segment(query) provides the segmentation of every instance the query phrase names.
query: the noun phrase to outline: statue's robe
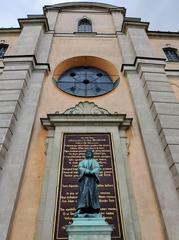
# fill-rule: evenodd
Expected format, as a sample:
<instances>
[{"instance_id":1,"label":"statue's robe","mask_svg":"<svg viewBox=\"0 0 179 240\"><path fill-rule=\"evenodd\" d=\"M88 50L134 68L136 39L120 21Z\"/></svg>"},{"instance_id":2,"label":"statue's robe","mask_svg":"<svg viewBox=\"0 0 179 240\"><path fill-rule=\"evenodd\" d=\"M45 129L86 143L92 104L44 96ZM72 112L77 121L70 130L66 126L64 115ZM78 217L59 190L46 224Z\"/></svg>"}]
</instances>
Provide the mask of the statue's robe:
<instances>
[{"instance_id":1,"label":"statue's robe","mask_svg":"<svg viewBox=\"0 0 179 240\"><path fill-rule=\"evenodd\" d=\"M96 160L92 159L85 159L79 163L79 188L80 186L79 193L77 203L77 210L81 208L81 212L86 213L98 213L100 208L99 201L99 197L98 188L97 184L99 183L99 176L100 168L99 164Z\"/></svg>"}]
</instances>

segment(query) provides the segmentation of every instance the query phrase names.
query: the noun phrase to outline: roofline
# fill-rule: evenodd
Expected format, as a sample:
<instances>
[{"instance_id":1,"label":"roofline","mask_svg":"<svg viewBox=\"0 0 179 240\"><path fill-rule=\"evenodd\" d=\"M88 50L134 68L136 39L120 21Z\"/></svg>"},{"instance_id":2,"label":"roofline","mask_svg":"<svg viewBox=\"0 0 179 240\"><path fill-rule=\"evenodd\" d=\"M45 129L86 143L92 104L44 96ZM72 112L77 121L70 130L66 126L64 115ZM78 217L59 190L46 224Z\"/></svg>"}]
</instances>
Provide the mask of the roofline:
<instances>
[{"instance_id":1,"label":"roofline","mask_svg":"<svg viewBox=\"0 0 179 240\"><path fill-rule=\"evenodd\" d=\"M51 5L46 5L43 7L44 13L46 10L53 9L59 9L59 10L63 8L76 7L81 7L79 6L86 7L98 7L110 10L114 10L123 11L125 15L126 11L127 10L123 7L121 7L109 4L97 2L65 2L67 3L62 3Z\"/></svg>"},{"instance_id":2,"label":"roofline","mask_svg":"<svg viewBox=\"0 0 179 240\"><path fill-rule=\"evenodd\" d=\"M152 37L153 36L157 36L155 37L159 36L174 37L179 37L179 32L167 31L156 31L148 30L147 33L147 35ZM0 28L0 33L20 33L22 31L22 27L12 27L8 28Z\"/></svg>"},{"instance_id":3,"label":"roofline","mask_svg":"<svg viewBox=\"0 0 179 240\"><path fill-rule=\"evenodd\" d=\"M157 31L148 30L147 33L148 36L164 36L169 37L167 36L174 37L179 37L179 32L169 31L159 31L161 30Z\"/></svg>"},{"instance_id":4,"label":"roofline","mask_svg":"<svg viewBox=\"0 0 179 240\"><path fill-rule=\"evenodd\" d=\"M20 33L22 29L19 27L12 27L8 28L0 28L0 33Z\"/></svg>"}]
</instances>

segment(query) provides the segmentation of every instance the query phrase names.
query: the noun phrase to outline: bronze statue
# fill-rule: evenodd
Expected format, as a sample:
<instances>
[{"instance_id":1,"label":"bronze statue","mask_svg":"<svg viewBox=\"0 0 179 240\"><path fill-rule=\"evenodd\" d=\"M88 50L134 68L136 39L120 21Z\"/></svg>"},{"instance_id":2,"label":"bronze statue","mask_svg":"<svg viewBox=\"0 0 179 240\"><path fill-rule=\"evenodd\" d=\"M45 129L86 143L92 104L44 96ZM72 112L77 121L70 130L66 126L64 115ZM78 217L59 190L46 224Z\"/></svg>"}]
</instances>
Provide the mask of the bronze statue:
<instances>
[{"instance_id":1,"label":"bronze statue","mask_svg":"<svg viewBox=\"0 0 179 240\"><path fill-rule=\"evenodd\" d=\"M99 182L99 177L100 167L98 162L94 159L93 158L93 152L91 149L87 149L85 154L86 158L82 161L80 162L78 167L79 173L79 191L77 203L77 211L75 216L78 217L80 213L81 214L98 214L100 209L99 200L98 186Z\"/></svg>"}]
</instances>

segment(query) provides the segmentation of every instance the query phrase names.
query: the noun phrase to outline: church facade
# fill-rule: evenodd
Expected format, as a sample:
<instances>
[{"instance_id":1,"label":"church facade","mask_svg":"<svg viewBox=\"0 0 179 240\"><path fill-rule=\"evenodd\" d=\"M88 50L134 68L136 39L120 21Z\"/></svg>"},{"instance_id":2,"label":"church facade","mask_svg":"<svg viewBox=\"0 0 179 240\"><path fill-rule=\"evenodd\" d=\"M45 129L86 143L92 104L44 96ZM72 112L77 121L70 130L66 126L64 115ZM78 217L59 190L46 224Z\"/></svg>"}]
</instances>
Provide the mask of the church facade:
<instances>
[{"instance_id":1,"label":"church facade","mask_svg":"<svg viewBox=\"0 0 179 240\"><path fill-rule=\"evenodd\" d=\"M94 157L100 164L99 200L102 214L113 227L112 239L121 240L179 240L179 114L179 32L148 31L148 22L143 22L140 18L126 17L126 8L100 3L77 2L44 6L42 15L29 15L24 19L19 19L20 28L0 28L0 220L0 240L54 240L67 239L66 227L71 223L75 212L78 188L78 163L84 159L86 149L92 148Z\"/></svg>"}]
</instances>

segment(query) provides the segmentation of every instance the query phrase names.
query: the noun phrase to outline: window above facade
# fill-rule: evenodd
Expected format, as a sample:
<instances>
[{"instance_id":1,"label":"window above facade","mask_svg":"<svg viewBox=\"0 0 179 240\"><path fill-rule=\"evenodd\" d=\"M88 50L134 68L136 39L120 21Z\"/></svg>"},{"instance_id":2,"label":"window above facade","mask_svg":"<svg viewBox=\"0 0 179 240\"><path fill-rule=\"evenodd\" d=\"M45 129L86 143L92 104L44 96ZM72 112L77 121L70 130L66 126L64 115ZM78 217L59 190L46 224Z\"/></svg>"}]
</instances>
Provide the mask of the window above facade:
<instances>
[{"instance_id":1,"label":"window above facade","mask_svg":"<svg viewBox=\"0 0 179 240\"><path fill-rule=\"evenodd\" d=\"M92 67L87 67L84 66L80 67L72 68L68 70L61 75L56 82L57 87L61 89L63 91L67 93L75 96L86 97L92 97L99 96L105 94L109 92L117 86L117 80L113 82L110 76L105 72L99 69Z\"/></svg>"},{"instance_id":2,"label":"window above facade","mask_svg":"<svg viewBox=\"0 0 179 240\"><path fill-rule=\"evenodd\" d=\"M0 43L0 57L1 59L4 55L8 47L8 44Z\"/></svg>"},{"instance_id":3,"label":"window above facade","mask_svg":"<svg viewBox=\"0 0 179 240\"><path fill-rule=\"evenodd\" d=\"M92 25L91 21L85 18L81 19L78 23L78 32L92 32Z\"/></svg>"},{"instance_id":4,"label":"window above facade","mask_svg":"<svg viewBox=\"0 0 179 240\"><path fill-rule=\"evenodd\" d=\"M163 50L166 56L168 61L173 61L174 62L179 61L179 55L177 53L177 49L173 48L164 48Z\"/></svg>"}]
</instances>

